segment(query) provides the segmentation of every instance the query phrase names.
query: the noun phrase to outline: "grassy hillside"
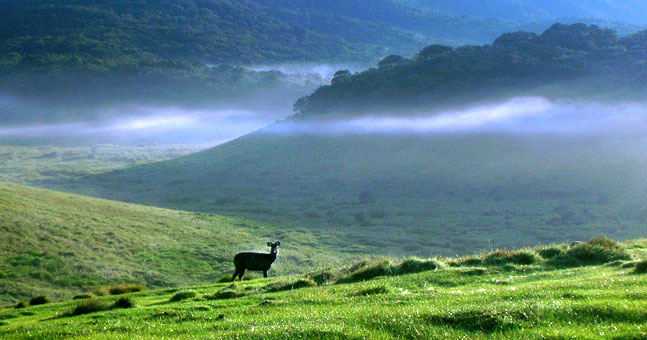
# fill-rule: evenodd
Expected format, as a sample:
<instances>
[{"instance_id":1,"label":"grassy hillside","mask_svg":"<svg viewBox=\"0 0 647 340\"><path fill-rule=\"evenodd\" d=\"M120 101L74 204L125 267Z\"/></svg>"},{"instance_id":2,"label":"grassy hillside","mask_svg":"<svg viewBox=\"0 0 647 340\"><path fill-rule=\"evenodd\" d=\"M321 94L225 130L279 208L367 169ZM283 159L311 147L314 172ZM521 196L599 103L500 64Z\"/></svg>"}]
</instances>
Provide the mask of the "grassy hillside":
<instances>
[{"instance_id":1,"label":"grassy hillside","mask_svg":"<svg viewBox=\"0 0 647 340\"><path fill-rule=\"evenodd\" d=\"M233 266L231 262L234 254L242 250L268 251L264 245L270 239L280 240L284 246L279 259L273 268L273 274L281 273L300 272L313 265L315 256L320 265L345 257L344 253L339 253L324 245L335 239L335 235L327 235L325 241L304 230L271 224L260 224L246 220L138 206L25 187L0 182L0 232L2 236L0 247L0 301L6 302L41 294L56 298L68 297L80 291L108 284L125 283L140 283L152 287L187 285L214 282L224 274L231 274Z\"/></svg>"},{"instance_id":2,"label":"grassy hillside","mask_svg":"<svg viewBox=\"0 0 647 340\"><path fill-rule=\"evenodd\" d=\"M203 149L207 146L199 145L134 146L97 145L88 147L66 147L44 146L33 147L27 146L0 145L0 181L35 186L43 186L50 182L56 182L91 173L98 173L125 167L131 165L163 160L181 156Z\"/></svg>"},{"instance_id":3,"label":"grassy hillside","mask_svg":"<svg viewBox=\"0 0 647 340\"><path fill-rule=\"evenodd\" d=\"M645 241L635 241L618 246L612 242L598 240L592 243L569 247L562 245L508 252L497 252L464 259L406 259L402 261L387 260L357 264L339 271L321 272L303 277L291 277L141 292L119 297L112 296L62 302L16 309L9 306L0 310L0 336L4 339L52 338L116 339L203 338L236 339L455 339L459 338L480 339L593 339L598 338L639 339L647 336L645 291L647 287L646 262L634 262L647 256ZM557 260L591 259L603 256L595 265L581 266Z\"/></svg>"},{"instance_id":4,"label":"grassy hillside","mask_svg":"<svg viewBox=\"0 0 647 340\"><path fill-rule=\"evenodd\" d=\"M408 255L466 254L492 247L525 246L548 242L562 242L604 235L621 239L642 237L647 219L643 205L646 185L645 160L640 156L646 140L638 137L617 138L558 135L410 135L370 134L364 135L318 136L307 134L290 136L256 133L205 151L167 161L126 168L62 183L56 187L89 195L171 208L239 216L272 222L296 224L314 231L344 233L350 243L361 245L374 252Z\"/></svg>"}]
</instances>

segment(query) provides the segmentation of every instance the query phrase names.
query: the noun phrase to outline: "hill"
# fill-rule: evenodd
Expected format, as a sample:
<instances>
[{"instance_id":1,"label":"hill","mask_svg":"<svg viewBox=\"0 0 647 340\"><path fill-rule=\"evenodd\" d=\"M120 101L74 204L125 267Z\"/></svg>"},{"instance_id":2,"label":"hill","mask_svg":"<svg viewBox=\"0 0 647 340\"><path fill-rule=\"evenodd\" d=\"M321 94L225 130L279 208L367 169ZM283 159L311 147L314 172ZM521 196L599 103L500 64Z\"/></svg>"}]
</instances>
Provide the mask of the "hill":
<instances>
[{"instance_id":1,"label":"hill","mask_svg":"<svg viewBox=\"0 0 647 340\"><path fill-rule=\"evenodd\" d=\"M449 107L471 102L504 98L511 95L547 95L555 97L619 100L643 98L644 94L644 64L647 60L647 30L620 38L614 30L579 24L566 25L555 24L541 34L518 32L503 34L490 45L453 48L448 46L432 45L422 49L412 60L393 55L379 62L378 67L354 74L346 71L337 72L330 85L318 88L313 94L302 98L294 105L301 118L321 118L327 115L359 115L414 111L419 110L428 111L432 108Z\"/></svg>"},{"instance_id":2,"label":"hill","mask_svg":"<svg viewBox=\"0 0 647 340\"><path fill-rule=\"evenodd\" d=\"M314 256L323 264L345 256L320 246L327 243L303 230L280 228L276 225L268 224L261 225L247 220L145 207L36 189L0 182L0 230L4 238L0 250L0 301L7 302L43 293L53 298L70 297L78 292L110 284L135 283L158 287L211 283L233 271L232 257L236 252L246 249L266 251L264 244L271 239L280 239L284 247L279 260L273 268L273 273L303 272L302 266L311 266ZM334 240L335 235L326 235L329 241Z\"/></svg>"},{"instance_id":3,"label":"hill","mask_svg":"<svg viewBox=\"0 0 647 340\"><path fill-rule=\"evenodd\" d=\"M136 166L49 185L55 188L118 200L179 209L230 215L304 226L310 230L335 230L378 253L434 255L439 254L465 254L491 247L524 246L607 235L618 239L642 237L647 216L640 204L646 183L645 160L639 155L646 142L637 128L635 112L642 106L605 105L581 99L606 90L595 82L606 78L589 75L590 66L609 67L619 83L606 83L620 91L643 79L628 76L623 67L641 73L644 54L640 48L628 50L617 45L619 41L641 45L643 33L620 39L611 31L582 25L556 26L540 36L523 33L504 35L492 46L443 50L442 56L417 59L352 75L342 75L297 104L303 111L285 123L289 128L283 131L280 124L205 151L167 161ZM481 107L469 101L486 98L473 89L495 90L498 98L554 91L556 98L584 92L579 100L561 102L543 98L508 102L502 99ZM408 93L420 93L422 98L446 96L439 104L448 106L461 99L465 101L447 111L415 111ZM488 130L473 122L512 115L511 123ZM518 51L520 63L516 67L494 58L496 51ZM410 125L448 126L447 130L398 130L399 119ZM348 123L345 119L357 117L364 109L373 114L389 114L386 120L373 123L372 116ZM599 59L596 53L581 50L583 44L596 52L606 50L611 59ZM589 41L576 38L561 40L574 32L588 32ZM532 118L529 122L513 119L520 110ZM627 119L620 131L614 130L613 121ZM386 101L388 105L375 112L368 110ZM530 84L519 90L510 89L512 84ZM317 126L322 121L332 127L332 131ZM449 78L449 87L435 80ZM452 124L469 128L452 131ZM549 53L538 61L533 55ZM371 124L388 129L370 129ZM415 119L437 119L429 123ZM537 85L536 77L547 80ZM545 45L549 35L554 43ZM342 130L347 122L352 129ZM334 113L330 107L343 108ZM526 36L532 43L522 43Z\"/></svg>"},{"instance_id":4,"label":"hill","mask_svg":"<svg viewBox=\"0 0 647 340\"><path fill-rule=\"evenodd\" d=\"M644 292L647 280L644 273L645 261L633 262L645 258L645 241L638 241L617 245L607 240L599 240L569 248L564 245L504 252L500 251L466 259L409 259L359 263L341 270L315 273L301 277L289 277L173 289L145 291L124 296L112 296L54 303L17 309L9 307L0 310L0 335L5 339L68 337L82 337L88 339L121 338L177 338L210 337L228 339L360 339L368 337L378 339L434 339L457 338L484 339L573 338L589 339L610 336L618 339L646 337ZM590 266L555 266L555 259L572 253L595 255L606 249L624 259L614 262L611 255ZM517 264L517 257L529 260Z\"/></svg>"}]
</instances>

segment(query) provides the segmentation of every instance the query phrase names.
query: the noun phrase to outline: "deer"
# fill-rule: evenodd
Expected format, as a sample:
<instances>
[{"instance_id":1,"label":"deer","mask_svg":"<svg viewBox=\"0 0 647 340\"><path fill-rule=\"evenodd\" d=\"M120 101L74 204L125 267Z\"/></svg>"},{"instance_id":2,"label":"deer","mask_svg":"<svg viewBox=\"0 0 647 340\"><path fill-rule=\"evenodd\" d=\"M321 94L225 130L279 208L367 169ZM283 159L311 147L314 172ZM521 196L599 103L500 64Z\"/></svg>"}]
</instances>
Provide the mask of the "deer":
<instances>
[{"instance_id":1,"label":"deer","mask_svg":"<svg viewBox=\"0 0 647 340\"><path fill-rule=\"evenodd\" d=\"M267 244L271 249L269 254L263 253L244 252L236 254L233 261L235 266L235 271L232 278L235 282L237 276L241 282L242 278L246 270L257 271L263 271L263 276L267 279L267 272L270 268L272 264L276 259L279 252L278 248L281 242L268 242Z\"/></svg>"}]
</instances>

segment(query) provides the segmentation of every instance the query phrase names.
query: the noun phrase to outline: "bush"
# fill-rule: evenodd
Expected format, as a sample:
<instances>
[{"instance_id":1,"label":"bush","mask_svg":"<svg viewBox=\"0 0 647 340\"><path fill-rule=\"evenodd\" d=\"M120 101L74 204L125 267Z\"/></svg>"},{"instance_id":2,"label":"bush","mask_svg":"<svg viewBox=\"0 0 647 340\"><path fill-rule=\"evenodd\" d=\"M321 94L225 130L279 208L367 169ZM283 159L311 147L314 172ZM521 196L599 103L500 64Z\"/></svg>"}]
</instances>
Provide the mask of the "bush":
<instances>
[{"instance_id":1,"label":"bush","mask_svg":"<svg viewBox=\"0 0 647 340\"><path fill-rule=\"evenodd\" d=\"M378 286L361 290L354 294L354 295L359 296L366 296L383 294L387 294L391 292L391 290L388 286L380 285L382 286Z\"/></svg>"},{"instance_id":2,"label":"bush","mask_svg":"<svg viewBox=\"0 0 647 340\"><path fill-rule=\"evenodd\" d=\"M630 259L630 256L622 246L615 241L607 238L595 238L585 243L577 244L571 247L564 253L554 258L553 262L554 264L570 266L603 264L614 261Z\"/></svg>"},{"instance_id":3,"label":"bush","mask_svg":"<svg viewBox=\"0 0 647 340\"><path fill-rule=\"evenodd\" d=\"M487 265L499 265L510 264L529 265L537 262L537 255L533 251L527 250L510 251L504 250L499 250L486 254L483 259L483 263Z\"/></svg>"},{"instance_id":4,"label":"bush","mask_svg":"<svg viewBox=\"0 0 647 340\"><path fill-rule=\"evenodd\" d=\"M49 303L49 301L47 297L45 296L35 296L37 297L32 297L29 302L29 305L33 306L38 305Z\"/></svg>"},{"instance_id":5,"label":"bush","mask_svg":"<svg viewBox=\"0 0 647 340\"><path fill-rule=\"evenodd\" d=\"M233 282L233 276L231 275L223 275L215 282L220 283L224 283Z\"/></svg>"},{"instance_id":6,"label":"bush","mask_svg":"<svg viewBox=\"0 0 647 340\"><path fill-rule=\"evenodd\" d=\"M108 291L110 295L119 295L127 293L138 292L143 290L143 286L139 285L120 285L118 286L110 287Z\"/></svg>"},{"instance_id":7,"label":"bush","mask_svg":"<svg viewBox=\"0 0 647 340\"><path fill-rule=\"evenodd\" d=\"M633 273L639 274L643 274L647 273L647 260L643 260L636 263L635 264L634 268Z\"/></svg>"},{"instance_id":8,"label":"bush","mask_svg":"<svg viewBox=\"0 0 647 340\"><path fill-rule=\"evenodd\" d=\"M88 299L93 297L93 295L89 293L82 293L84 294L79 294L73 297L73 300L84 299Z\"/></svg>"},{"instance_id":9,"label":"bush","mask_svg":"<svg viewBox=\"0 0 647 340\"><path fill-rule=\"evenodd\" d=\"M243 293L238 293L230 289L224 289L222 290L217 292L212 295L206 296L205 297L206 299L211 300L229 299L234 298L235 298L246 295Z\"/></svg>"},{"instance_id":10,"label":"bush","mask_svg":"<svg viewBox=\"0 0 647 340\"><path fill-rule=\"evenodd\" d=\"M169 302L176 302L188 299L193 298L197 295L194 291L189 290L187 291L181 291L174 294L169 300Z\"/></svg>"},{"instance_id":11,"label":"bush","mask_svg":"<svg viewBox=\"0 0 647 340\"><path fill-rule=\"evenodd\" d=\"M26 308L27 306L27 304L23 301L19 301L14 307L14 308L19 309Z\"/></svg>"},{"instance_id":12,"label":"bush","mask_svg":"<svg viewBox=\"0 0 647 340\"><path fill-rule=\"evenodd\" d=\"M307 277L313 281L318 285L323 285L329 282L331 282L335 280L335 275L330 271L321 271L313 273L307 275Z\"/></svg>"},{"instance_id":13,"label":"bush","mask_svg":"<svg viewBox=\"0 0 647 340\"><path fill-rule=\"evenodd\" d=\"M81 302L77 305L73 311L67 315L73 316L92 313L107 310L107 307L101 303L96 299L89 299Z\"/></svg>"},{"instance_id":14,"label":"bush","mask_svg":"<svg viewBox=\"0 0 647 340\"><path fill-rule=\"evenodd\" d=\"M129 293L142 291L144 288L144 286L137 284L130 285L126 285L108 286L94 289L92 292L93 294L98 296L111 295L119 295Z\"/></svg>"},{"instance_id":15,"label":"bush","mask_svg":"<svg viewBox=\"0 0 647 340\"><path fill-rule=\"evenodd\" d=\"M274 292L290 290L318 286L314 281L307 279L300 279L298 280L281 284L275 284L266 286L265 290L268 292Z\"/></svg>"},{"instance_id":16,"label":"bush","mask_svg":"<svg viewBox=\"0 0 647 340\"><path fill-rule=\"evenodd\" d=\"M439 263L434 260L430 259L407 258L400 263L397 268L397 273L400 274L416 273L424 271L435 270L439 267Z\"/></svg>"},{"instance_id":17,"label":"bush","mask_svg":"<svg viewBox=\"0 0 647 340\"><path fill-rule=\"evenodd\" d=\"M562 249L556 246L550 246L552 247L547 247L537 250L537 252L542 258L547 259L551 259L562 254Z\"/></svg>"},{"instance_id":18,"label":"bush","mask_svg":"<svg viewBox=\"0 0 647 340\"><path fill-rule=\"evenodd\" d=\"M131 308L135 306L134 303L130 297L120 297L112 306L112 308Z\"/></svg>"},{"instance_id":19,"label":"bush","mask_svg":"<svg viewBox=\"0 0 647 340\"><path fill-rule=\"evenodd\" d=\"M383 260L370 265L368 265L350 273L350 274L337 280L338 283L349 283L363 281L372 279L380 276L393 275L393 268L391 264L388 260Z\"/></svg>"}]
</instances>

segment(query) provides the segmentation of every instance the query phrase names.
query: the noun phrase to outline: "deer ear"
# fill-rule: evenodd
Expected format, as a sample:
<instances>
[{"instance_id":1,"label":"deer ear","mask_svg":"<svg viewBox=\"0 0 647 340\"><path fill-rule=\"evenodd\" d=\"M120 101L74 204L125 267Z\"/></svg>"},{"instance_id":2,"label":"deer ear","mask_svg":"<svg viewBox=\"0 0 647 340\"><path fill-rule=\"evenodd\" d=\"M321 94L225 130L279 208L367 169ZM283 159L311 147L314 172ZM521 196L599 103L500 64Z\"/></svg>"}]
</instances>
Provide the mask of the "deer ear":
<instances>
[{"instance_id":1,"label":"deer ear","mask_svg":"<svg viewBox=\"0 0 647 340\"><path fill-rule=\"evenodd\" d=\"M274 243L278 246L280 246L281 243L279 242Z\"/></svg>"},{"instance_id":2,"label":"deer ear","mask_svg":"<svg viewBox=\"0 0 647 340\"><path fill-rule=\"evenodd\" d=\"M272 243L270 242L267 243L268 246L272 246Z\"/></svg>"}]
</instances>

